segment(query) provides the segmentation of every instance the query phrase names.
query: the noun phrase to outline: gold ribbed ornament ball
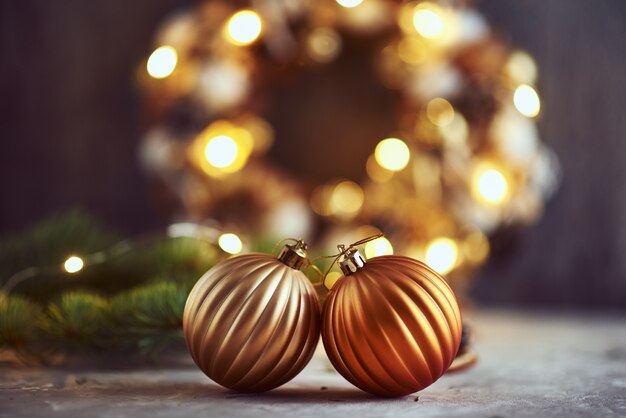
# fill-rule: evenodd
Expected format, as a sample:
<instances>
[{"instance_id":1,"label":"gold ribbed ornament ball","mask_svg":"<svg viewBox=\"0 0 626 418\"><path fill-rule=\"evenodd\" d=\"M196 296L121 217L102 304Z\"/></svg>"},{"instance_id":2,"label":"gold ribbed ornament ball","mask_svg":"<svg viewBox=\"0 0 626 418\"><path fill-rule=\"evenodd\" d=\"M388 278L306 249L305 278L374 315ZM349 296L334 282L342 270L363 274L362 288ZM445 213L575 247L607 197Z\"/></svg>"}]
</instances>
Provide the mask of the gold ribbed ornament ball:
<instances>
[{"instance_id":1,"label":"gold ribbed ornament ball","mask_svg":"<svg viewBox=\"0 0 626 418\"><path fill-rule=\"evenodd\" d=\"M394 397L407 395L425 388L441 377L454 360L460 345L462 325L460 312L455 296L443 277L423 263L408 257L398 256L383 256L372 258L366 262L356 249L349 249L339 262L344 274L330 290L324 307L322 321L322 337L325 349L333 365L341 375L360 389L379 396Z\"/></svg>"},{"instance_id":2,"label":"gold ribbed ornament ball","mask_svg":"<svg viewBox=\"0 0 626 418\"><path fill-rule=\"evenodd\" d=\"M305 245L300 242L295 245L286 245L278 258L265 254L247 254L231 258L217 264L204 275L193 288L186 302L183 321L183 328L186 344L193 359L198 366L210 379L225 387L242 392L261 392L273 389L287 382L297 375L311 359L319 338L320 328L320 306L317 294L307 277L299 269L306 258Z\"/></svg>"}]
</instances>

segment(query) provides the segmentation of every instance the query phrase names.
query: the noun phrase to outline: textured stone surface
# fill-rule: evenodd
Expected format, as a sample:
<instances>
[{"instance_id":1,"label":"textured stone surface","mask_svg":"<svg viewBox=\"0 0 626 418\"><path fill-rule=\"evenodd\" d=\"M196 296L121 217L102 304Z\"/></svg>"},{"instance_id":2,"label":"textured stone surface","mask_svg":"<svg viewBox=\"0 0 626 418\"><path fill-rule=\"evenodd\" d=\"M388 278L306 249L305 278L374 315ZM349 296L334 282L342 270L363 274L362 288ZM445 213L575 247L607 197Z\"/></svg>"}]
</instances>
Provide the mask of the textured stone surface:
<instances>
[{"instance_id":1,"label":"textured stone surface","mask_svg":"<svg viewBox=\"0 0 626 418\"><path fill-rule=\"evenodd\" d=\"M52 369L7 367L0 368L0 417L83 417L90 416L113 417L169 417L174 416L269 417L296 416L300 418L323 416L421 417L475 416L480 417L528 417L626 416L626 317L567 315L549 315L492 311L474 315L467 321L473 324L480 361L473 369L456 374L447 375L422 392L399 399L381 399L358 391L332 370L321 351L303 373L282 388L263 395L244 395L228 391L212 383L193 367L105 371L82 368Z\"/></svg>"}]
</instances>

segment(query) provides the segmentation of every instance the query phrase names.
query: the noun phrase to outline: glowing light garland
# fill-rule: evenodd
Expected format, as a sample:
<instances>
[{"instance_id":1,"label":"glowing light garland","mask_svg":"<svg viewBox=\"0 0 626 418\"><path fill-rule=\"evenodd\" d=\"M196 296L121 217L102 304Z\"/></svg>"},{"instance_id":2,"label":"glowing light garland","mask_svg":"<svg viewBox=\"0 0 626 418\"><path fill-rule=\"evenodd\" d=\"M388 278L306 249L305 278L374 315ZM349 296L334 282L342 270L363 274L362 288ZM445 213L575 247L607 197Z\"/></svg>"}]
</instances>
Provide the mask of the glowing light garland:
<instances>
[{"instance_id":1,"label":"glowing light garland","mask_svg":"<svg viewBox=\"0 0 626 418\"><path fill-rule=\"evenodd\" d=\"M537 68L532 58L525 52L507 50L491 33L482 16L472 9L451 7L446 3L424 1L399 4L377 0L338 0L334 3L295 1L289 10L274 8L235 10L226 2L214 1L168 22L158 34L164 46L156 49L147 61L147 75L158 80L145 84L149 94L163 104L157 119L162 125L147 134L142 151L148 170L165 179L178 194L183 210L211 217L222 200L229 201L239 193L248 193L261 199L267 213L256 214L255 222L265 225L287 225L276 218L287 212L300 222L288 224L298 231L269 230L274 236L307 235L312 216L307 207L335 227L330 234L342 234L333 241L347 241L345 229L382 227L388 237L368 243L365 252L368 257L396 252L414 254L448 277L467 277L487 259L490 250L487 236L504 222L531 223L540 215L542 202L548 198L559 182L558 161L547 147L539 142L533 119L541 116L541 100L536 88ZM313 187L308 198L294 192L293 180L268 174L261 157L272 143L273 130L251 107L251 95L264 80L257 75L260 65L307 63L318 66L332 63L343 50L342 32L380 37L388 42L378 57L377 66L383 85L398 90L405 104L395 136L380 140L366 162L367 180L339 179ZM166 125L166 115L186 100L199 105L195 110L212 121L192 138ZM266 201L260 194L260 185L278 189ZM225 251L239 248L235 240L225 239ZM195 169L181 169L181 154ZM259 50L271 58L257 61Z\"/></svg>"}]
</instances>

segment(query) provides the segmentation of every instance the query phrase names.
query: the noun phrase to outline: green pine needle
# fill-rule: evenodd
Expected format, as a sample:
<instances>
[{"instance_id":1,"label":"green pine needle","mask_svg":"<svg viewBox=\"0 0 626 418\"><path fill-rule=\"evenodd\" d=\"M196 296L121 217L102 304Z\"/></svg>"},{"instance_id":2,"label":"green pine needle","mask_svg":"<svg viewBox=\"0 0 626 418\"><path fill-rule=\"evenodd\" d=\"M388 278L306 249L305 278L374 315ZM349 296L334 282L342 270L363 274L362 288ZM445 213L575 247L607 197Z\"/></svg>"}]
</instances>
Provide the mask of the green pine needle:
<instances>
[{"instance_id":1,"label":"green pine needle","mask_svg":"<svg viewBox=\"0 0 626 418\"><path fill-rule=\"evenodd\" d=\"M45 329L51 336L62 339L65 342L78 341L82 342L87 341L97 335L103 333L106 329L108 316L110 308L108 301L97 295L93 294L77 292L71 292L63 295L59 304L51 304L48 310L48 319L45 324Z\"/></svg>"},{"instance_id":2,"label":"green pine needle","mask_svg":"<svg viewBox=\"0 0 626 418\"><path fill-rule=\"evenodd\" d=\"M40 332L40 327L43 317L43 310L39 305L19 296L10 296L0 292L0 347L6 347L19 350L33 343L38 339Z\"/></svg>"},{"instance_id":3,"label":"green pine needle","mask_svg":"<svg viewBox=\"0 0 626 418\"><path fill-rule=\"evenodd\" d=\"M182 316L187 295L187 291L182 287L170 282L160 282L135 289L129 292L122 293L113 298L111 302L111 317L113 322L123 329L179 329L182 323Z\"/></svg>"}]
</instances>

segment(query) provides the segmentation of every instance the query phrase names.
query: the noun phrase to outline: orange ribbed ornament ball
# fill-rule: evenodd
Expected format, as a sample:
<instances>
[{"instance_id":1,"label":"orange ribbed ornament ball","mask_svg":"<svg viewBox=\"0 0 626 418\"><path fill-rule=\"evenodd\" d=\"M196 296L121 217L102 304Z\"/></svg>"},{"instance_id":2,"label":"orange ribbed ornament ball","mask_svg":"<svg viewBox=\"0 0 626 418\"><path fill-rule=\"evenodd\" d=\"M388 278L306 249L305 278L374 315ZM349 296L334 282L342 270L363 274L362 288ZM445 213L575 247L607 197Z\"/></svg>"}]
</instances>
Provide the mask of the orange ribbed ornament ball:
<instances>
[{"instance_id":1,"label":"orange ribbed ornament ball","mask_svg":"<svg viewBox=\"0 0 626 418\"><path fill-rule=\"evenodd\" d=\"M305 245L300 241L297 245L286 245L278 258L264 254L250 254L234 257L217 264L198 281L188 297L184 310L183 329L187 347L197 365L210 379L225 387L242 392L261 392L273 389L287 382L297 375L311 359L319 339L320 327L320 306L317 294L309 280L299 269L306 258Z\"/></svg>"},{"instance_id":2,"label":"orange ribbed ornament ball","mask_svg":"<svg viewBox=\"0 0 626 418\"><path fill-rule=\"evenodd\" d=\"M443 277L423 263L408 257L398 256L383 256L372 258L366 262L356 249L350 247L341 258L340 265L344 274L330 290L324 307L322 321L322 336L325 349L331 362L340 374L360 389L379 396L394 397L407 395L425 388L441 377L454 360L460 345L462 326L461 315L455 296Z\"/></svg>"}]
</instances>

